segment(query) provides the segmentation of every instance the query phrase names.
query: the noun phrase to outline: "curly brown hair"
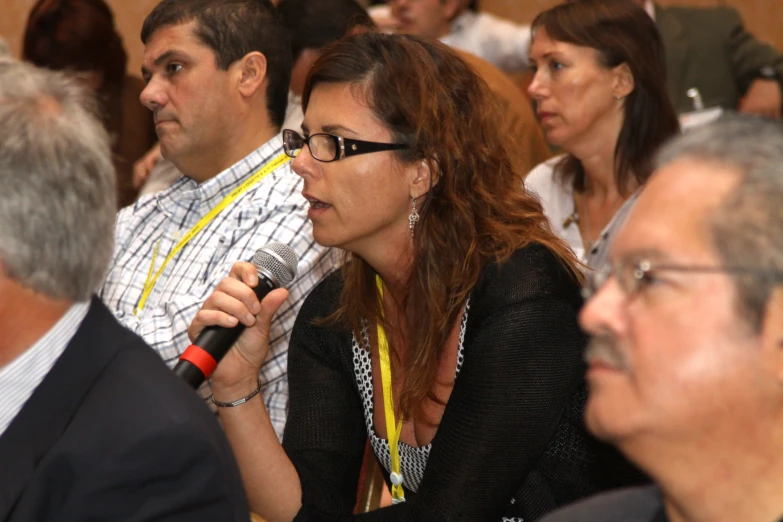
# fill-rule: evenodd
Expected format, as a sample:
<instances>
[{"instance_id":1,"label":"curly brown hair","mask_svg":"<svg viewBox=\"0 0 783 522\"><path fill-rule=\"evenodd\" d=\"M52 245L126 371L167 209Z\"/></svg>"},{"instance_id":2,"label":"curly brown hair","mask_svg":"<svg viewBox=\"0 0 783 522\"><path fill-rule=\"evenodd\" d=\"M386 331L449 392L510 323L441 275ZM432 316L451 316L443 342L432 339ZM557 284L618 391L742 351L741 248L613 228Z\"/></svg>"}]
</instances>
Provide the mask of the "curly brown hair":
<instances>
[{"instance_id":1,"label":"curly brown hair","mask_svg":"<svg viewBox=\"0 0 783 522\"><path fill-rule=\"evenodd\" d=\"M360 89L373 113L392 133L395 142L409 145L408 149L394 152L402 163L427 161L436 179L424 199L413 243L413 265L399 305L405 317L395 326L384 320L379 304L373 268L356 255L343 265L344 284L340 309L327 320L344 322L357 334L365 321L384 324L392 347L392 364L405 372L399 407L405 418L429 423L421 408L426 397L442 403L433 392L438 364L450 331L487 263L507 260L515 250L534 242L547 247L578 280L577 260L567 246L552 231L538 200L525 191L513 136L501 131L499 106L483 80L449 48L439 42L416 36L367 33L344 39L327 48L311 70L303 94L303 108L307 108L312 91L320 84L347 83ZM392 345L395 338L405 339L409 348L403 354Z\"/></svg>"}]
</instances>

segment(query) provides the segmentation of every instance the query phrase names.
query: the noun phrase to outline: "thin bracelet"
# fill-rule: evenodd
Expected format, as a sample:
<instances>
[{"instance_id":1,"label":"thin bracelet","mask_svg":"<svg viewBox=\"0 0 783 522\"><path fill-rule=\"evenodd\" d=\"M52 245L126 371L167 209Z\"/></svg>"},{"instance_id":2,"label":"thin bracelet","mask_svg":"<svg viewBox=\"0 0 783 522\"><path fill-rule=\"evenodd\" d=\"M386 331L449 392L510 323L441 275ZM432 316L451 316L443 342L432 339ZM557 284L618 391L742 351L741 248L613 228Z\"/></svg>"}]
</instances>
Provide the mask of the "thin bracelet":
<instances>
[{"instance_id":1,"label":"thin bracelet","mask_svg":"<svg viewBox=\"0 0 783 522\"><path fill-rule=\"evenodd\" d=\"M258 388L245 397L239 399L232 402L220 402L215 399L213 394L210 397L212 403L219 407L223 407L226 408L231 407L235 407L244 404L255 396L260 392L262 386L259 380Z\"/></svg>"}]
</instances>

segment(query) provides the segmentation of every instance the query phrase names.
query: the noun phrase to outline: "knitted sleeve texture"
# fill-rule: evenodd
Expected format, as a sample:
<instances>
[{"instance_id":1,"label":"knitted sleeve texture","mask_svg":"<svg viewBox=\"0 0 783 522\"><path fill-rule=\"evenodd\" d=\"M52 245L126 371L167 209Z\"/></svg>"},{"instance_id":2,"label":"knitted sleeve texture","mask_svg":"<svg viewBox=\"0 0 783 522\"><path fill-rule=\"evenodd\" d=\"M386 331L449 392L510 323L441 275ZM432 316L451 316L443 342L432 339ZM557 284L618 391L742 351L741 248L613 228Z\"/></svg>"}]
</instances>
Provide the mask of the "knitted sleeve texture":
<instances>
[{"instance_id":1,"label":"knitted sleeve texture","mask_svg":"<svg viewBox=\"0 0 783 522\"><path fill-rule=\"evenodd\" d=\"M576 321L581 302L578 286L548 250L535 244L517 251L504 264L488 264L473 292L464 343L464 361L434 439L423 479L417 493L406 491L407 502L361 515L353 515L359 473L367 437L360 394L353 371L351 332L336 326L318 326L313 321L325 317L338 307L342 278L336 272L311 293L298 316L289 351L290 410L283 445L301 477L303 506L294 521L486 521L499 522L501 513L510 500L520 503L527 522L555 508L600 489L595 473L596 458L593 443L583 428L582 415L585 398L583 352L586 340Z\"/></svg>"}]
</instances>

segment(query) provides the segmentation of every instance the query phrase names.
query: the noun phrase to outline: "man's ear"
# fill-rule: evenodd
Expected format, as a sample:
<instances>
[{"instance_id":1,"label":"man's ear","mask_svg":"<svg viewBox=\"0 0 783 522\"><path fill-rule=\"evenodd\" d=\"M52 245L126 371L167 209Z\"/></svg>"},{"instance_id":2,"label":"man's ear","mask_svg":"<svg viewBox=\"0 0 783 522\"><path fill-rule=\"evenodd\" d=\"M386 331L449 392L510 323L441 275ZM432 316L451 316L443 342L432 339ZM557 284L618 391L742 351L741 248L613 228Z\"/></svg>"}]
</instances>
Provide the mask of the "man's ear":
<instances>
[{"instance_id":1,"label":"man's ear","mask_svg":"<svg viewBox=\"0 0 783 522\"><path fill-rule=\"evenodd\" d=\"M633 92L635 88L635 80L632 72L630 68L626 63L623 63L614 68L615 75L616 75L614 84L613 93L616 99L620 99L625 98Z\"/></svg>"},{"instance_id":2,"label":"man's ear","mask_svg":"<svg viewBox=\"0 0 783 522\"><path fill-rule=\"evenodd\" d=\"M764 315L762 327L761 338L764 361L766 366L776 379L779 385L783 387L783 286L779 285L772 292L768 300Z\"/></svg>"},{"instance_id":3,"label":"man's ear","mask_svg":"<svg viewBox=\"0 0 783 522\"><path fill-rule=\"evenodd\" d=\"M267 65L266 57L258 51L254 51L247 54L234 64L237 68L237 73L239 77L238 84L240 92L244 97L250 97L258 91L266 79Z\"/></svg>"}]
</instances>

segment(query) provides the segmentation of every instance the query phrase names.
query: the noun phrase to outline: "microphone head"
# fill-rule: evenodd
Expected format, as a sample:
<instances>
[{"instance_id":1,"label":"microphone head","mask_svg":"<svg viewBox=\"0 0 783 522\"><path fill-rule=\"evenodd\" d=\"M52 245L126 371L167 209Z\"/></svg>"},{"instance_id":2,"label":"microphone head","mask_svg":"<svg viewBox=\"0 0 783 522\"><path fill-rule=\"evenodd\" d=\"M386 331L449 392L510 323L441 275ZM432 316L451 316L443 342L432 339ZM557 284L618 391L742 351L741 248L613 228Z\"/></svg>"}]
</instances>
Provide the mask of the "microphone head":
<instances>
[{"instance_id":1,"label":"microphone head","mask_svg":"<svg viewBox=\"0 0 783 522\"><path fill-rule=\"evenodd\" d=\"M270 277L282 288L287 287L295 278L297 274L298 257L292 248L283 243L270 243L256 251L252 262L259 271Z\"/></svg>"}]
</instances>

